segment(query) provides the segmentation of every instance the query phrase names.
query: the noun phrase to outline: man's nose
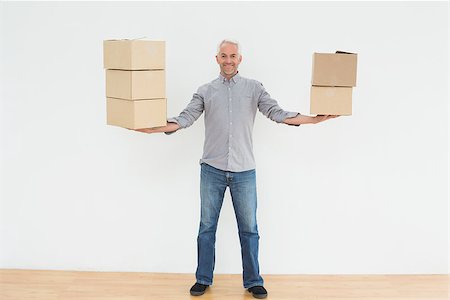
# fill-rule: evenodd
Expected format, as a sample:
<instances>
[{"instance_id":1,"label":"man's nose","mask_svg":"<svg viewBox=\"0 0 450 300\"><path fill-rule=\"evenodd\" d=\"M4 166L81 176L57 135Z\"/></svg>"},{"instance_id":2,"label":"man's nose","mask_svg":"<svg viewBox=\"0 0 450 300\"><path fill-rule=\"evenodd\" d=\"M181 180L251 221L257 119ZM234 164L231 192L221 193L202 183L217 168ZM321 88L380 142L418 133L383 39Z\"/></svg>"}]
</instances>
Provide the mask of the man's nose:
<instances>
[{"instance_id":1,"label":"man's nose","mask_svg":"<svg viewBox=\"0 0 450 300\"><path fill-rule=\"evenodd\" d=\"M231 58L227 57L229 58L225 58L225 63L229 63L227 64L231 63Z\"/></svg>"}]
</instances>

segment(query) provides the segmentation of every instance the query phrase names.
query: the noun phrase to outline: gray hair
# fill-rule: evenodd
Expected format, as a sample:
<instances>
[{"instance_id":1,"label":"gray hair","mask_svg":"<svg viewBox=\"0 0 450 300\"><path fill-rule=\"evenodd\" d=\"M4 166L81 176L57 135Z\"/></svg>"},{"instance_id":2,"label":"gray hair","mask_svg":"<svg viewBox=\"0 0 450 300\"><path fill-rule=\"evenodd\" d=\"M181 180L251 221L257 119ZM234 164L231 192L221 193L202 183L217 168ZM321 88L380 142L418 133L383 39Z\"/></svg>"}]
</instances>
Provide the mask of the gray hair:
<instances>
[{"instance_id":1,"label":"gray hair","mask_svg":"<svg viewBox=\"0 0 450 300\"><path fill-rule=\"evenodd\" d=\"M230 39L225 39L221 41L217 48L217 56L220 52L220 50L223 44L232 44L236 46L238 51L239 56L241 56L241 47L238 41Z\"/></svg>"}]
</instances>

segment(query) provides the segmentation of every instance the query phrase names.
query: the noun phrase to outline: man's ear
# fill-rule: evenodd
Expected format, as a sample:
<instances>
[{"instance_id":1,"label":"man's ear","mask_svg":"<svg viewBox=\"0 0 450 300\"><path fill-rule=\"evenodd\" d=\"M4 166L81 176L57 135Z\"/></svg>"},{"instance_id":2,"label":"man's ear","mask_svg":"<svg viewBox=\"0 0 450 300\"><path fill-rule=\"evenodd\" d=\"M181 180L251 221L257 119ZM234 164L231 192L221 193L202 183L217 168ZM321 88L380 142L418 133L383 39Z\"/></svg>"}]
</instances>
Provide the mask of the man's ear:
<instances>
[{"instance_id":1,"label":"man's ear","mask_svg":"<svg viewBox=\"0 0 450 300\"><path fill-rule=\"evenodd\" d=\"M219 65L218 57L216 54L215 59L216 57L216 61Z\"/></svg>"},{"instance_id":2,"label":"man's ear","mask_svg":"<svg viewBox=\"0 0 450 300\"><path fill-rule=\"evenodd\" d=\"M240 64L242 60L242 55L240 55L239 62Z\"/></svg>"}]
</instances>

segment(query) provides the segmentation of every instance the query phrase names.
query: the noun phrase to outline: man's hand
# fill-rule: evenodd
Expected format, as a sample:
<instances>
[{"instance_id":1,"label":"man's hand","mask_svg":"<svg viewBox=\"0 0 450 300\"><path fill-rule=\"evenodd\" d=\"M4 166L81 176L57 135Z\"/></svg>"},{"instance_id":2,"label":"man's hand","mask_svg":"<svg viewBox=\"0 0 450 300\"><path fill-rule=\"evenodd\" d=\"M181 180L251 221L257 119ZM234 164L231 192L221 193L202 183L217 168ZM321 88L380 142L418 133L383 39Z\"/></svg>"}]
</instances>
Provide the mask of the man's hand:
<instances>
[{"instance_id":1,"label":"man's hand","mask_svg":"<svg viewBox=\"0 0 450 300\"><path fill-rule=\"evenodd\" d=\"M165 126L150 128L133 129L127 128L127 129L136 131L149 134L152 133L168 132L172 132L177 130L181 127L178 124L170 122L168 122L166 126Z\"/></svg>"},{"instance_id":2,"label":"man's hand","mask_svg":"<svg viewBox=\"0 0 450 300\"><path fill-rule=\"evenodd\" d=\"M133 129L127 128L127 129L136 131L150 134L151 133L155 133L155 132L154 128L147 128L137 129Z\"/></svg>"},{"instance_id":3,"label":"man's hand","mask_svg":"<svg viewBox=\"0 0 450 300\"><path fill-rule=\"evenodd\" d=\"M315 124L331 119L338 117L340 116L338 115L318 115L314 117L314 124Z\"/></svg>"},{"instance_id":4,"label":"man's hand","mask_svg":"<svg viewBox=\"0 0 450 300\"><path fill-rule=\"evenodd\" d=\"M300 114L295 117L291 118L287 118L284 122L286 124L291 125L312 124L316 124L324 121L327 120L338 117L338 115L324 115L310 116L300 115Z\"/></svg>"}]
</instances>

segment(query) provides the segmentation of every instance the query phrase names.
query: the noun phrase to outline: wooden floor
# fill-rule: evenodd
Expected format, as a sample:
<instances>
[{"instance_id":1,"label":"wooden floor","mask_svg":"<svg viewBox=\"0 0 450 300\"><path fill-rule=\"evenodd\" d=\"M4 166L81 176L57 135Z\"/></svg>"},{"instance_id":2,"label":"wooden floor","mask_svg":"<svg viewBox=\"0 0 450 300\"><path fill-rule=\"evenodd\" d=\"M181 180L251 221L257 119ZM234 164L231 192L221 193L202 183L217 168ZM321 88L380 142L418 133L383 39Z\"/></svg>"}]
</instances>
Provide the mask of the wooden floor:
<instances>
[{"instance_id":1,"label":"wooden floor","mask_svg":"<svg viewBox=\"0 0 450 300\"><path fill-rule=\"evenodd\" d=\"M200 300L223 299L254 299L242 286L242 275L215 275L214 283L203 296L195 297L189 295L189 289L195 280L193 274L147 273L103 272L50 271L36 270L20 270L0 269L0 300L51 300L55 299L72 300L102 300L106 299L117 300L168 300L191 299ZM414 299L427 300L448 300L449 275L263 275L269 294L267 299L312 300L355 300L359 299L368 300L410 300Z\"/></svg>"}]
</instances>

